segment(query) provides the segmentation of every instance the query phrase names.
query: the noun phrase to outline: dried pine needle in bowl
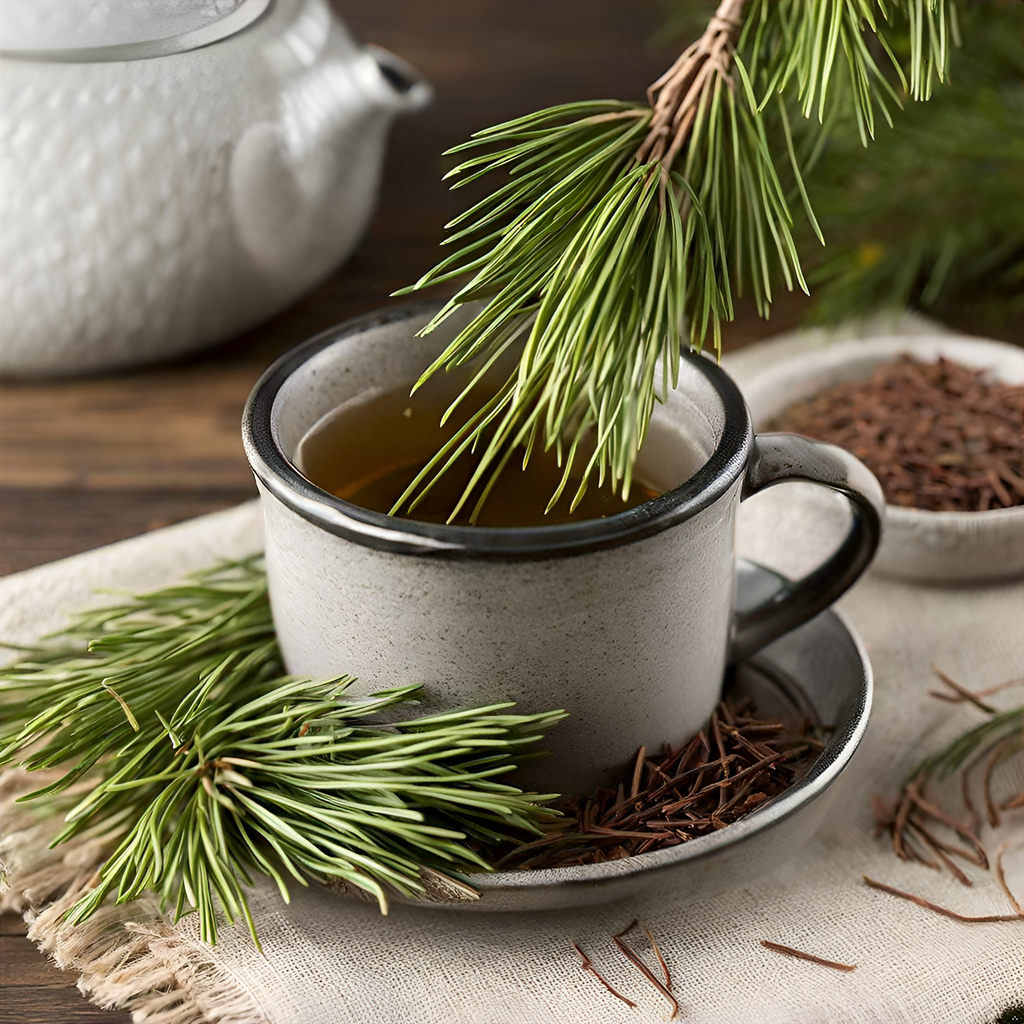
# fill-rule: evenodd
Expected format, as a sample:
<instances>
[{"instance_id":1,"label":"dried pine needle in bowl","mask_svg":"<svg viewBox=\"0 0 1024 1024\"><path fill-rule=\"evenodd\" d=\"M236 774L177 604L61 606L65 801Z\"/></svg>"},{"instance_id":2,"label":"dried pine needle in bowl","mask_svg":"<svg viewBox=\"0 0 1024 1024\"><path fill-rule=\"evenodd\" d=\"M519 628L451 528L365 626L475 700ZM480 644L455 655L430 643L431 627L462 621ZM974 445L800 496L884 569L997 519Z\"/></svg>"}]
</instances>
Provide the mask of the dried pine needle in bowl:
<instances>
[{"instance_id":1,"label":"dried pine needle in bowl","mask_svg":"<svg viewBox=\"0 0 1024 1024\"><path fill-rule=\"evenodd\" d=\"M979 440L991 458L1007 464L1008 472L990 471L996 465L968 465L969 473L946 472L946 479L964 484L959 506L940 498L930 502L927 493L937 482L917 479L894 459L892 468L877 464L872 467L885 486L888 481L885 533L872 570L887 576L923 582L955 582L1024 576L1024 509L1018 487L1023 468L1013 461L1012 447L994 453L991 439ZM990 385L1011 385L1014 391L996 388L1008 410L1016 409L1016 425L1007 427L1019 446L1021 430L1020 386L1024 383L1024 350L1005 343L947 335L879 337L830 342L810 332L802 346L789 337L757 346L758 352L742 353L730 368L750 407L756 429L814 430L810 423L780 421L785 409L845 382L867 380L881 364L896 363L905 356L930 365L944 359L963 367L952 387L967 386L969 378ZM908 449L908 460L918 459L910 433L917 433L921 449L933 448L941 456L942 409L922 410L916 417L897 411L882 447ZM961 441L986 428L979 420L961 429ZM851 426L843 446L855 445L857 430ZM944 462L957 457L956 444L948 444ZM806 503L816 506L819 499L808 492Z\"/></svg>"}]
</instances>

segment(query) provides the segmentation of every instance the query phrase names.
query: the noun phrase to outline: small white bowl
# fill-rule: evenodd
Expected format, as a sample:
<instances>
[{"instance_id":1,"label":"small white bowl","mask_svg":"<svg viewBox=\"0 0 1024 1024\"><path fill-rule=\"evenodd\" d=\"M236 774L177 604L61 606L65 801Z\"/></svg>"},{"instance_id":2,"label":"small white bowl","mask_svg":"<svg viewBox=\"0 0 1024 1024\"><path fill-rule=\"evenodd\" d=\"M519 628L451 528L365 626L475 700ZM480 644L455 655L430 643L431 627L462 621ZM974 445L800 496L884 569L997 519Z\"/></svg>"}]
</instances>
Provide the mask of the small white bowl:
<instances>
[{"instance_id":1,"label":"small white bowl","mask_svg":"<svg viewBox=\"0 0 1024 1024\"><path fill-rule=\"evenodd\" d=\"M808 332L803 340L794 334L750 347L722 361L748 401L755 430L764 430L765 424L790 404L808 397L837 382L867 378L877 365L906 353L922 361L935 362L941 356L967 366L988 371L985 379L1024 384L1024 349L1006 343L951 335L894 336L831 340L820 332ZM886 576L921 582L956 582L1024 576L1024 506L978 512L936 512L889 505L886 511L884 536L871 570ZM809 488L804 488L798 501L816 503L821 499ZM771 496L775 501L792 500L793 488ZM830 496L824 496L822 512L826 515Z\"/></svg>"}]
</instances>

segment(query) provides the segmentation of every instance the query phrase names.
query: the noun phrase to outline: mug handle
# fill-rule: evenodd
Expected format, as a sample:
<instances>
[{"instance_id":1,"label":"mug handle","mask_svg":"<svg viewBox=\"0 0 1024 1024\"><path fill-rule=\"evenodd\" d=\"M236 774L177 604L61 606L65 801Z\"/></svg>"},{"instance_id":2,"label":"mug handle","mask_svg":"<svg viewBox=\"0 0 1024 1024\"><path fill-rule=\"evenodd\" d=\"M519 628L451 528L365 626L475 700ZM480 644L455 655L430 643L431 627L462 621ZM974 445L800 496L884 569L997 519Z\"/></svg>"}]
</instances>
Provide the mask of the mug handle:
<instances>
[{"instance_id":1,"label":"mug handle","mask_svg":"<svg viewBox=\"0 0 1024 1024\"><path fill-rule=\"evenodd\" d=\"M775 639L827 608L857 580L871 561L880 542L884 499L879 482L863 463L843 449L796 434L768 433L755 436L741 495L742 500L766 487L787 481L809 481L834 489L848 498L853 514L850 529L837 550L811 573L796 581L784 580L768 594L756 595L757 603L736 613L728 662L742 661Z\"/></svg>"}]
</instances>

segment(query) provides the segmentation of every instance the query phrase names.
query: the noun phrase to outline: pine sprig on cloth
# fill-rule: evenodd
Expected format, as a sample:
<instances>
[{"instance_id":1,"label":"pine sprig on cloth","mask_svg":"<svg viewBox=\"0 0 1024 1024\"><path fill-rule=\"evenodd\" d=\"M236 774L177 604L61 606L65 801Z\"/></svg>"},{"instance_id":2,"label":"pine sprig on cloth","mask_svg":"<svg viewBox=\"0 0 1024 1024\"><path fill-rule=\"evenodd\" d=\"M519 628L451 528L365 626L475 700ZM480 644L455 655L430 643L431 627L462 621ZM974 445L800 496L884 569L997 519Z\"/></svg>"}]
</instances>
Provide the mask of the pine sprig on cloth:
<instances>
[{"instance_id":1,"label":"pine sprig on cloth","mask_svg":"<svg viewBox=\"0 0 1024 1024\"><path fill-rule=\"evenodd\" d=\"M70 923L86 920L112 892L120 904L154 889L176 917L198 910L203 940L216 942L218 905L230 923L242 918L257 939L244 890L256 872L272 876L287 901L289 880L338 879L373 894L386 913L389 887L408 895L423 893L422 870L488 870L488 864L473 846L502 840L514 830L538 832L537 823L552 814L542 806L555 795L527 794L498 780L563 714L513 715L507 703L386 723L380 715L414 700L421 687L405 686L363 697L345 696L353 677L322 681L284 676L273 629L264 573L257 559L198 573L191 581L79 616L67 631L23 652L23 658L0 672L0 762L32 770L63 768L61 779L23 798L66 818L54 845L78 836L105 837L113 848L94 887L69 908Z\"/></svg>"},{"instance_id":2,"label":"pine sprig on cloth","mask_svg":"<svg viewBox=\"0 0 1024 1024\"><path fill-rule=\"evenodd\" d=\"M961 733L940 749L925 757L909 773L896 800L891 805L876 794L872 801L879 830L890 832L895 854L906 861L918 861L936 869L947 868L964 886L973 884L952 858L957 857L986 869L993 863L980 838L982 817L971 799L971 772L983 764L981 787L985 816L993 829L1000 826L1002 812L1024 807L1024 791L1019 791L1002 801L993 792L993 774L998 767L1016 757L1019 763L1018 779L1024 766L1020 759L1024 745L1024 706L1000 710L982 699L1001 690L1020 685L1024 680L1014 679L984 691L970 691L933 665L933 670L948 689L930 692L931 696L950 703L970 703L988 717ZM967 816L963 821L941 806L941 801L928 795L928 785L959 772L960 790ZM1016 902L1006 886L1000 863L1001 851L997 850L993 860L998 880L1016 907Z\"/></svg>"}]
</instances>

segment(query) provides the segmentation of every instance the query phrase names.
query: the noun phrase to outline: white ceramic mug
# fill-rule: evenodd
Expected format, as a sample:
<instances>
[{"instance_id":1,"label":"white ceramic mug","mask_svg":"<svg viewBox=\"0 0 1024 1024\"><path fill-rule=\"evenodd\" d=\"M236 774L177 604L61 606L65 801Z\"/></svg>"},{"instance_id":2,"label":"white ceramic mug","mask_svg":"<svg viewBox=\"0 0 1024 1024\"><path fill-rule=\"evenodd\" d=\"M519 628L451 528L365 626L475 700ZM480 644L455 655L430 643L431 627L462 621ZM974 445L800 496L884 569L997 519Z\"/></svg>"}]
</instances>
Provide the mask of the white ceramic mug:
<instances>
[{"instance_id":1,"label":"white ceramic mug","mask_svg":"<svg viewBox=\"0 0 1024 1024\"><path fill-rule=\"evenodd\" d=\"M824 609L866 568L878 544L883 500L877 481L861 463L842 450L793 435L752 436L747 410L735 385L712 360L689 354L682 360L679 385L655 411L654 443L645 446L637 476L665 490L659 497L616 515L575 523L512 529L446 526L409 521L358 508L310 484L295 466L295 450L309 429L339 404L369 392L411 385L449 337L452 323L425 338L414 337L433 310L420 306L382 311L332 328L284 355L259 379L247 403L242 427L246 450L262 496L271 604L287 670L319 676L352 673L366 692L411 683L424 684L427 707L464 707L512 699L522 713L564 708L570 716L544 739L551 758L526 764L516 778L522 785L571 795L611 782L642 745L678 744L704 726L719 697L727 660L741 658ZM814 572L738 615L735 604L734 524L740 499L765 486L789 479L812 480L846 494L854 513L849 533L832 556ZM678 452L697 451L697 472Z\"/></svg>"}]
</instances>

